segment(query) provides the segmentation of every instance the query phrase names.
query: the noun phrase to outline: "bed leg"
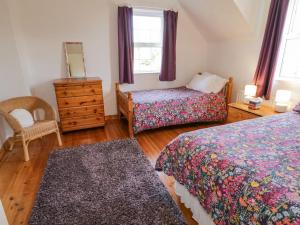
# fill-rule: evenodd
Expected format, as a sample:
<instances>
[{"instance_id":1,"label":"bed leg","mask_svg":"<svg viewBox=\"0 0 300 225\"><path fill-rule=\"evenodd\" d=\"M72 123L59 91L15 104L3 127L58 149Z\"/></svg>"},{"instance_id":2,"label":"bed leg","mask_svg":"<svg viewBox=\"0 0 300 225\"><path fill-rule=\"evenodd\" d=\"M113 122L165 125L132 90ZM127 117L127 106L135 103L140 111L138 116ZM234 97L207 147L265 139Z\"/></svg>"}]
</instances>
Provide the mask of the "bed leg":
<instances>
[{"instance_id":1,"label":"bed leg","mask_svg":"<svg viewBox=\"0 0 300 225\"><path fill-rule=\"evenodd\" d=\"M131 126L129 122L128 126L129 134L130 138L134 138L134 134L132 126L132 123Z\"/></svg>"},{"instance_id":2,"label":"bed leg","mask_svg":"<svg viewBox=\"0 0 300 225\"><path fill-rule=\"evenodd\" d=\"M133 125L133 96L131 92L129 92L128 95L128 129L130 137L130 138L134 138Z\"/></svg>"},{"instance_id":3,"label":"bed leg","mask_svg":"<svg viewBox=\"0 0 300 225\"><path fill-rule=\"evenodd\" d=\"M115 85L116 95L117 109L117 115L119 120L121 120L121 115L119 103L119 97L120 93L119 95L120 90L120 86L119 85L121 84L117 83Z\"/></svg>"},{"instance_id":4,"label":"bed leg","mask_svg":"<svg viewBox=\"0 0 300 225\"><path fill-rule=\"evenodd\" d=\"M118 106L117 107L117 116L120 121L121 119L121 113Z\"/></svg>"}]
</instances>

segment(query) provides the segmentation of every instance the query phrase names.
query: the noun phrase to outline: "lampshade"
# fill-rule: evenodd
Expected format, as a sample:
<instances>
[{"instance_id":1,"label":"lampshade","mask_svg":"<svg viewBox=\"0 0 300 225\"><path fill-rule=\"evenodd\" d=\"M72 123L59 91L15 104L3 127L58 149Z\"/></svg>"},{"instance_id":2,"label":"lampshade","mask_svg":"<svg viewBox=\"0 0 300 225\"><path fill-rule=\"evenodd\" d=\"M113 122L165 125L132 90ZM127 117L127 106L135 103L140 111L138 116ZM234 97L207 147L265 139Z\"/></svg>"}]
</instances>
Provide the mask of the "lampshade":
<instances>
[{"instance_id":1,"label":"lampshade","mask_svg":"<svg viewBox=\"0 0 300 225\"><path fill-rule=\"evenodd\" d=\"M255 85L246 85L245 87L244 94L245 96L254 97L256 96L257 88L257 86Z\"/></svg>"},{"instance_id":2,"label":"lampshade","mask_svg":"<svg viewBox=\"0 0 300 225\"><path fill-rule=\"evenodd\" d=\"M291 98L291 91L285 90L278 90L276 93L275 102L278 103L289 103L289 102Z\"/></svg>"}]
</instances>

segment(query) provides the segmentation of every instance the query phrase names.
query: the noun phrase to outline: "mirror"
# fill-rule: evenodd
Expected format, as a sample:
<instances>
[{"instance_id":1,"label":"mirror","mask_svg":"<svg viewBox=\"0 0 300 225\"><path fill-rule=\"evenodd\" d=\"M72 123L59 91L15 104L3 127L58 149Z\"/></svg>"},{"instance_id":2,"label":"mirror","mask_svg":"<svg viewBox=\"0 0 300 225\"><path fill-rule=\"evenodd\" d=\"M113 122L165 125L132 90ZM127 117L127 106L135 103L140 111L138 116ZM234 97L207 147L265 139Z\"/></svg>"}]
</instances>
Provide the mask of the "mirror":
<instances>
[{"instance_id":1,"label":"mirror","mask_svg":"<svg viewBox=\"0 0 300 225\"><path fill-rule=\"evenodd\" d=\"M83 50L83 46L82 42L65 42L64 45L65 52L66 58L66 62L67 70L69 77L76 78L81 78L86 76L86 71L85 67Z\"/></svg>"}]
</instances>

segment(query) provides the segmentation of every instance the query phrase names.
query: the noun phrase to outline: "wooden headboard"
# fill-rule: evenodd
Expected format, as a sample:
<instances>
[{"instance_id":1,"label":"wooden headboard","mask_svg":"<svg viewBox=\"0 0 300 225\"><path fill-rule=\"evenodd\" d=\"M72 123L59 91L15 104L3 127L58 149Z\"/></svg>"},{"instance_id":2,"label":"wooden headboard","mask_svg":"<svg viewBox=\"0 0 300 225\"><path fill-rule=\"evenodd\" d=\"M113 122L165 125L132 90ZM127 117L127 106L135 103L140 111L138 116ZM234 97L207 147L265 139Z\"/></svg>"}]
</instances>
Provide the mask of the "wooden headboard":
<instances>
[{"instance_id":1,"label":"wooden headboard","mask_svg":"<svg viewBox=\"0 0 300 225\"><path fill-rule=\"evenodd\" d=\"M230 76L228 79L228 80L225 86L222 91L226 99L227 108L228 108L228 104L231 103L232 94L233 84L233 78ZM200 75L202 75L202 72L197 73Z\"/></svg>"}]
</instances>

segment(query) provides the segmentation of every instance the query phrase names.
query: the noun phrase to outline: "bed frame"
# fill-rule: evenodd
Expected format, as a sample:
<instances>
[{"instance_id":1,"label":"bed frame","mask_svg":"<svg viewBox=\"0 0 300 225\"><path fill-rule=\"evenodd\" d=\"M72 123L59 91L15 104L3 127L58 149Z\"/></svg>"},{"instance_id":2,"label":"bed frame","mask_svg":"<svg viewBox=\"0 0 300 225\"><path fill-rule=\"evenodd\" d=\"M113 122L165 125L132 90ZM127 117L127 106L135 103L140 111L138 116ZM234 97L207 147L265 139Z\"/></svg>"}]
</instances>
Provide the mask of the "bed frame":
<instances>
[{"instance_id":1,"label":"bed frame","mask_svg":"<svg viewBox=\"0 0 300 225\"><path fill-rule=\"evenodd\" d=\"M133 100L133 96L132 92L122 92L120 89L120 84L116 82L116 88L117 108L117 113L120 120L122 115L128 120L128 129L130 137L132 138L134 137L133 126L132 128L133 122L133 109L134 105ZM233 79L231 76L222 91L224 94L226 98L227 109L228 111L228 105L231 101L233 83Z\"/></svg>"}]
</instances>

